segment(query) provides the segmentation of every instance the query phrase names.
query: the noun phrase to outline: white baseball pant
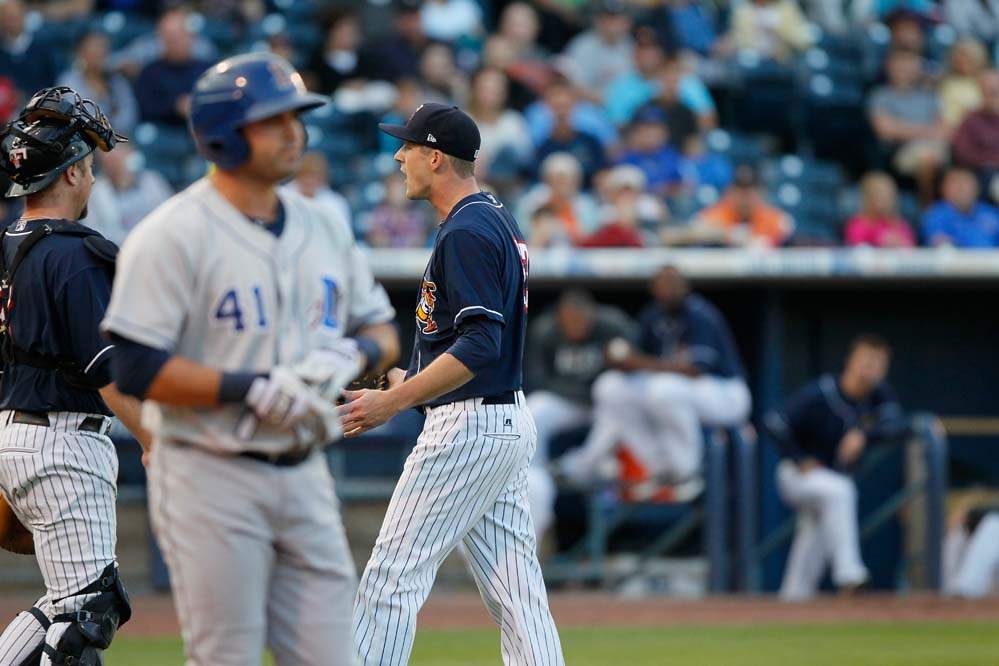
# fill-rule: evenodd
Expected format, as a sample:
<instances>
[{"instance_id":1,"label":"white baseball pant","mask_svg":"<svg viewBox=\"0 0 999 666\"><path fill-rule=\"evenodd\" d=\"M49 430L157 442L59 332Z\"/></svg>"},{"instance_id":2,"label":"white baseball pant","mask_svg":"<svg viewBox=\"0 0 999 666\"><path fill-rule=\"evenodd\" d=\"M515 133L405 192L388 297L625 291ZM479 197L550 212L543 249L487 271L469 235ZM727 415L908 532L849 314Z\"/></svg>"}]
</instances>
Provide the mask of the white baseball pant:
<instances>
[{"instance_id":1,"label":"white baseball pant","mask_svg":"<svg viewBox=\"0 0 999 666\"><path fill-rule=\"evenodd\" d=\"M415 637L417 613L430 593L437 570L449 553L461 544L484 603L501 631L501 657L506 665L559 666L564 664L560 642L548 605L527 498L527 469L536 447L536 427L520 393L515 404L483 405L481 399L468 399L428 409L424 429L406 461L370 559L361 578L354 610L354 629L359 652L364 666L396 666L408 663Z\"/></svg>"},{"instance_id":2,"label":"white baseball pant","mask_svg":"<svg viewBox=\"0 0 999 666\"><path fill-rule=\"evenodd\" d=\"M950 593L967 598L981 598L995 591L999 585L999 512L990 512L985 515L961 549L961 553L956 558L956 565L953 579L948 586Z\"/></svg>"},{"instance_id":3,"label":"white baseball pant","mask_svg":"<svg viewBox=\"0 0 999 666\"><path fill-rule=\"evenodd\" d=\"M843 474L821 467L802 473L793 461L785 460L778 465L777 474L778 490L784 501L798 512L798 520L779 595L787 601L800 601L814 596L827 565L831 562L833 583L839 587L858 585L868 580L868 572L861 559L858 527L856 486L851 478Z\"/></svg>"},{"instance_id":4,"label":"white baseball pant","mask_svg":"<svg viewBox=\"0 0 999 666\"><path fill-rule=\"evenodd\" d=\"M681 480L699 474L703 455L702 425L725 427L738 426L748 417L751 405L750 393L744 381L737 378L722 378L706 375L693 378L674 373L628 373L609 371L602 374L593 385L594 425L584 445L563 457L564 472L571 478L584 482L594 478L617 444L624 444L652 476L663 476Z\"/></svg>"},{"instance_id":5,"label":"white baseball pant","mask_svg":"<svg viewBox=\"0 0 999 666\"><path fill-rule=\"evenodd\" d=\"M550 445L553 438L563 431L589 424L592 419L592 409L588 406L578 404L550 391L538 390L527 396L527 405L534 419L538 434L538 449L527 472L528 484L528 498L536 536L539 541L554 520L554 506L557 490L551 474L545 466L550 461Z\"/></svg>"},{"instance_id":6,"label":"white baseball pant","mask_svg":"<svg viewBox=\"0 0 999 666\"><path fill-rule=\"evenodd\" d=\"M171 577L171 585L186 650L188 666L243 666L260 663L265 645L270 648L279 666L340 666L355 663L350 622L350 606L356 590L356 571L348 546L332 478L324 456L318 452L296 466L281 467L241 457L221 456L187 446L156 442L148 471L151 522Z\"/></svg>"},{"instance_id":7,"label":"white baseball pant","mask_svg":"<svg viewBox=\"0 0 999 666\"><path fill-rule=\"evenodd\" d=\"M47 591L35 604L50 620L56 615L77 610L97 595L76 593L98 579L101 572L115 560L116 534L116 509L118 461L114 446L106 434L110 426L109 417L69 412L49 412L49 426L12 423L13 411L0 412L0 488L19 520L32 532L37 559ZM18 664L45 642L54 647L68 627L68 623L51 624L47 632L29 612L21 612L7 627L0 637L0 664ZM78 430L80 424L88 417L103 419L104 425L101 433ZM41 665L46 666L51 662L48 655L43 655Z\"/></svg>"}]
</instances>

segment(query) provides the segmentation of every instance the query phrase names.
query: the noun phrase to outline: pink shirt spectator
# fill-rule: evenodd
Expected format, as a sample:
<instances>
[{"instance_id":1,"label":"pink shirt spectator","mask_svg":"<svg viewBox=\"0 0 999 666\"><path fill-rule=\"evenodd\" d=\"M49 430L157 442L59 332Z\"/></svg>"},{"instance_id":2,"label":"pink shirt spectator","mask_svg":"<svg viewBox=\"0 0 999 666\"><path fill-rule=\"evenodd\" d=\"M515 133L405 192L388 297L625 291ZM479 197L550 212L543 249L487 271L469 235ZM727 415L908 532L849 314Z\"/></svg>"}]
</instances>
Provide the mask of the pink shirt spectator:
<instances>
[{"instance_id":1,"label":"pink shirt spectator","mask_svg":"<svg viewBox=\"0 0 999 666\"><path fill-rule=\"evenodd\" d=\"M845 232L845 239L848 246L867 245L878 247L913 247L915 243L915 235L911 228L904 219L896 217L869 217L861 215L857 215L848 222Z\"/></svg>"}]
</instances>

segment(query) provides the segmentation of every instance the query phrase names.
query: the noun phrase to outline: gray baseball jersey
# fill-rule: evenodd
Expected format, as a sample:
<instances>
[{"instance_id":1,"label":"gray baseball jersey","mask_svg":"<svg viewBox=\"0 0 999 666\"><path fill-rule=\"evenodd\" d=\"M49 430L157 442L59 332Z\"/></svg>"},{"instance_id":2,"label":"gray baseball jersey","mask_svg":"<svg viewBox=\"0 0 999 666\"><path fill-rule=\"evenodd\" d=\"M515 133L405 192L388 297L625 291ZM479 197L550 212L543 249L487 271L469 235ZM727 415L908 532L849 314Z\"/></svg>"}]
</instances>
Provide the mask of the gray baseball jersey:
<instances>
[{"instance_id":1,"label":"gray baseball jersey","mask_svg":"<svg viewBox=\"0 0 999 666\"><path fill-rule=\"evenodd\" d=\"M330 210L286 190L278 193L285 209L285 228L279 237L250 222L204 179L165 202L135 228L122 247L112 296L102 328L148 346L158 348L225 371L266 371L278 364L289 365L366 325L393 321L394 313L385 291L376 282L345 221ZM291 432L262 426L250 441L239 440L234 431L244 409L238 405L221 408L185 408L147 402L143 422L160 438L185 441L215 450L279 452L301 445Z\"/></svg>"}]
</instances>

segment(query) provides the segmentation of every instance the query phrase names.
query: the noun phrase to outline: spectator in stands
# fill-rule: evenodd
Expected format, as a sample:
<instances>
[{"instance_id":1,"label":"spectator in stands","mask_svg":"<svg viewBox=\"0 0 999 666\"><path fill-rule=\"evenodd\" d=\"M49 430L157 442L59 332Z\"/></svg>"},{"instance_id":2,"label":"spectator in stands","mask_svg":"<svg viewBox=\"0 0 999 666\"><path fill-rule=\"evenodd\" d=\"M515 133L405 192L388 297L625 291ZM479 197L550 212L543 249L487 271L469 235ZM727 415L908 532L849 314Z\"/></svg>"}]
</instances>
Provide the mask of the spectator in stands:
<instances>
[{"instance_id":1,"label":"spectator in stands","mask_svg":"<svg viewBox=\"0 0 999 666\"><path fill-rule=\"evenodd\" d=\"M429 41L423 29L420 14L421 0L394 0L394 20L392 33L371 46L365 58L371 69L371 77L379 80L392 81L414 77L418 74L418 65L423 51Z\"/></svg>"},{"instance_id":2,"label":"spectator in stands","mask_svg":"<svg viewBox=\"0 0 999 666\"><path fill-rule=\"evenodd\" d=\"M925 244L933 246L952 246L962 248L999 248L999 210L979 200L979 185L975 174L966 168L954 167L946 172L942 186L943 200L930 207L922 218L922 234Z\"/></svg>"},{"instance_id":3,"label":"spectator in stands","mask_svg":"<svg viewBox=\"0 0 999 666\"><path fill-rule=\"evenodd\" d=\"M796 54L803 51L812 45L812 36L807 22L795 0L750 0L737 5L732 12L730 37L732 47L741 52L751 52L763 59L781 62L787 62Z\"/></svg>"},{"instance_id":4,"label":"spectator in stands","mask_svg":"<svg viewBox=\"0 0 999 666\"><path fill-rule=\"evenodd\" d=\"M605 91L612 81L633 70L635 45L630 33L632 22L628 7L623 0L600 0L597 4L593 20L593 27L576 36L569 44L564 53L569 77L578 88L583 96L596 103L602 103Z\"/></svg>"},{"instance_id":5,"label":"spectator in stands","mask_svg":"<svg viewBox=\"0 0 999 666\"><path fill-rule=\"evenodd\" d=\"M530 228L525 231L531 248L566 248L573 245L573 241L557 211L553 206L543 205L532 212L529 221Z\"/></svg>"},{"instance_id":6,"label":"spectator in stands","mask_svg":"<svg viewBox=\"0 0 999 666\"><path fill-rule=\"evenodd\" d=\"M916 243L914 234L908 223L898 213L898 197L896 185L891 176L883 172L871 172L865 175L861 183L861 193L862 197L860 209L848 222L845 229L845 243L850 246L866 245L876 247L913 247Z\"/></svg>"},{"instance_id":7,"label":"spectator in stands","mask_svg":"<svg viewBox=\"0 0 999 666\"><path fill-rule=\"evenodd\" d=\"M380 122L391 124L404 124L422 102L430 96L417 78L404 78L395 82L396 95L391 108L381 117ZM402 145L401 141L383 132L379 132L379 152L392 156Z\"/></svg>"},{"instance_id":8,"label":"spectator in stands","mask_svg":"<svg viewBox=\"0 0 999 666\"><path fill-rule=\"evenodd\" d=\"M608 371L599 376L593 387L594 425L584 445L565 454L557 463L559 471L567 478L583 482L598 478L619 443L627 452L627 459L641 470L638 478L663 481L674 486L675 499L688 500L700 493L703 484L699 478L703 454L702 427L734 427L742 424L749 415L751 399L734 339L723 316L712 304L690 290L688 282L676 268L666 267L657 272L651 281L652 302L641 312L637 347L618 337L607 348Z\"/></svg>"},{"instance_id":9,"label":"spectator in stands","mask_svg":"<svg viewBox=\"0 0 999 666\"><path fill-rule=\"evenodd\" d=\"M552 136L556 123L556 104L559 112L567 112L568 123L573 129L597 139L603 148L609 148L616 144L618 138L616 128L604 112L601 106L581 98L575 88L564 74L558 73L552 76L545 88L542 98L528 106L523 112L535 145L540 145Z\"/></svg>"},{"instance_id":10,"label":"spectator in stands","mask_svg":"<svg viewBox=\"0 0 999 666\"><path fill-rule=\"evenodd\" d=\"M876 138L898 172L916 179L921 202L928 202L932 197L934 181L939 170L946 161L948 152L948 131L940 116L939 99L934 91L919 87L922 61L919 55L906 50L894 50L889 54L887 62L888 85L875 88L868 100L868 113Z\"/></svg>"},{"instance_id":11,"label":"spectator in stands","mask_svg":"<svg viewBox=\"0 0 999 666\"><path fill-rule=\"evenodd\" d=\"M965 39L955 43L950 49L949 69L943 77L938 88L940 103L940 114L945 124L950 128L957 127L968 113L978 108L982 101L979 78L984 71L987 63L987 51L981 43L973 39Z\"/></svg>"},{"instance_id":12,"label":"spectator in stands","mask_svg":"<svg viewBox=\"0 0 999 666\"><path fill-rule=\"evenodd\" d=\"M665 0L662 8L654 11L652 21L658 34L659 41L676 49L695 53L702 57L708 57L713 54L718 38L717 10L712 4L697 0Z\"/></svg>"},{"instance_id":13,"label":"spectator in stands","mask_svg":"<svg viewBox=\"0 0 999 666\"><path fill-rule=\"evenodd\" d=\"M553 122L552 130L539 144L534 157L539 162L543 161L546 157L555 153L566 152L575 156L582 168L584 185L589 186L593 175L604 166L606 160L603 146L597 137L582 129L578 129L574 122L574 112L577 101L577 97L571 85L564 81L551 84L545 96L545 109L551 114Z\"/></svg>"},{"instance_id":14,"label":"spectator in stands","mask_svg":"<svg viewBox=\"0 0 999 666\"><path fill-rule=\"evenodd\" d=\"M672 60L663 64L656 75L657 89L656 96L648 103L639 108L636 114L649 107L658 108L665 116L671 139L678 146L683 144L689 136L696 134L702 126L706 128L714 124L713 104L710 108L704 108L703 116L699 117L684 101L681 95L681 85L684 75L680 61Z\"/></svg>"},{"instance_id":15,"label":"spectator in stands","mask_svg":"<svg viewBox=\"0 0 999 666\"><path fill-rule=\"evenodd\" d=\"M542 208L548 208L557 216L567 237L575 244L596 229L600 222L599 207L590 196L581 191L584 173L579 161L573 154L565 152L556 152L546 156L541 162L540 169L541 181L528 190L521 199L519 220L532 220L536 211Z\"/></svg>"},{"instance_id":16,"label":"spectator in stands","mask_svg":"<svg viewBox=\"0 0 999 666\"><path fill-rule=\"evenodd\" d=\"M704 139L700 134L695 134L688 137L684 143L680 169L683 182L686 187L693 189L703 186L709 186L719 192L727 188L732 181L733 175L733 168L731 162L726 156L707 150Z\"/></svg>"},{"instance_id":17,"label":"spectator in stands","mask_svg":"<svg viewBox=\"0 0 999 666\"><path fill-rule=\"evenodd\" d=\"M99 152L97 157L100 173L93 186L85 224L101 232L106 238L120 245L138 222L174 194L170 186L158 172L145 168L143 156L132 148L131 144L118 144L112 152Z\"/></svg>"},{"instance_id":18,"label":"spectator in stands","mask_svg":"<svg viewBox=\"0 0 999 666\"><path fill-rule=\"evenodd\" d=\"M112 69L120 72L132 80L149 64L163 57L165 46L159 30L140 35L123 49L112 54L109 58L109 64ZM208 62L215 62L218 58L218 52L212 41L198 35L190 35L193 42L190 48L193 59ZM159 15L158 23L178 21L188 25L191 17L187 9L182 6L172 6Z\"/></svg>"},{"instance_id":19,"label":"spectator in stands","mask_svg":"<svg viewBox=\"0 0 999 666\"><path fill-rule=\"evenodd\" d=\"M409 248L422 247L426 245L431 225L426 209L406 197L405 182L400 172L394 171L384 178L385 197L382 203L370 213L365 225L365 238L370 246L388 248Z\"/></svg>"},{"instance_id":20,"label":"spectator in stands","mask_svg":"<svg viewBox=\"0 0 999 666\"><path fill-rule=\"evenodd\" d=\"M442 43L431 43L424 51L421 58L419 71L422 80L429 95L424 101L436 101L465 106L468 98L469 90L468 80L464 73L456 67L453 50L447 45Z\"/></svg>"},{"instance_id":21,"label":"spectator in stands","mask_svg":"<svg viewBox=\"0 0 999 666\"><path fill-rule=\"evenodd\" d=\"M622 190L630 190L637 198L635 202L636 213L642 231L658 232L660 226L669 220L670 212L661 196L649 192L646 174L639 168L633 165L624 164L598 172L594 179L594 191L600 207L600 219L605 222L612 220L617 213L619 194Z\"/></svg>"},{"instance_id":22,"label":"spectator in stands","mask_svg":"<svg viewBox=\"0 0 999 666\"><path fill-rule=\"evenodd\" d=\"M138 105L129 83L122 75L111 71L107 63L109 44L107 36L100 32L92 31L85 34L77 44L72 67L60 77L59 84L73 88L82 96L97 103L108 117L113 127L126 135L130 135L138 121Z\"/></svg>"},{"instance_id":23,"label":"spectator in stands","mask_svg":"<svg viewBox=\"0 0 999 666\"><path fill-rule=\"evenodd\" d=\"M602 208L603 221L599 229L581 240L577 245L584 248L638 248L646 245L646 240L641 229L641 213L640 202L644 192L644 173L643 178L637 182L613 182L608 185L608 204Z\"/></svg>"},{"instance_id":24,"label":"spectator in stands","mask_svg":"<svg viewBox=\"0 0 999 666\"><path fill-rule=\"evenodd\" d=\"M360 20L354 12L342 8L327 13L325 20L325 39L322 48L315 54L308 67L313 76L317 91L326 94L332 94L343 84L369 78L370 73L366 60L362 57L361 46L362 37Z\"/></svg>"},{"instance_id":25,"label":"spectator in stands","mask_svg":"<svg viewBox=\"0 0 999 666\"><path fill-rule=\"evenodd\" d=\"M477 177L484 181L494 183L510 183L532 159L534 149L525 120L520 113L507 107L508 90L509 84L507 76L499 69L492 67L484 67L476 72L472 80L468 111L478 126L481 139L479 155L475 161Z\"/></svg>"},{"instance_id":26,"label":"spectator in stands","mask_svg":"<svg viewBox=\"0 0 999 666\"><path fill-rule=\"evenodd\" d=\"M606 90L604 104L607 114L616 125L623 125L629 122L635 111L656 97L660 88L659 74L668 63L662 47L652 33L642 30L636 34L635 67L614 80ZM699 118L702 126L706 127L714 125L716 108L708 89L696 75L686 70L681 60L673 58L670 62L680 68L677 94L681 102Z\"/></svg>"},{"instance_id":27,"label":"spectator in stands","mask_svg":"<svg viewBox=\"0 0 999 666\"><path fill-rule=\"evenodd\" d=\"M618 164L629 164L638 167L645 175L648 187L654 192L663 195L669 195L682 182L681 167L681 154L670 142L670 135L665 115L659 107L649 106L636 113L627 131L625 150L618 159Z\"/></svg>"},{"instance_id":28,"label":"spectator in stands","mask_svg":"<svg viewBox=\"0 0 999 666\"><path fill-rule=\"evenodd\" d=\"M981 108L968 114L954 134L952 141L952 154L955 162L975 171L978 177L982 190L990 194L993 200L999 202L999 182L996 178L999 174L999 70L988 70L981 75L978 81L983 102Z\"/></svg>"},{"instance_id":29,"label":"spectator in stands","mask_svg":"<svg viewBox=\"0 0 999 666\"><path fill-rule=\"evenodd\" d=\"M700 242L717 242L730 246L750 246L779 247L790 236L794 227L792 219L783 211L767 203L760 189L755 168L746 164L736 167L733 182L716 204L699 212L693 232L700 235Z\"/></svg>"},{"instance_id":30,"label":"spectator in stands","mask_svg":"<svg viewBox=\"0 0 999 666\"><path fill-rule=\"evenodd\" d=\"M194 41L187 22L187 13L179 11L169 11L162 16L157 25L157 34L162 45L162 55L145 66L136 81L135 88L140 110L140 117L144 121L176 126L183 126L186 122L190 107L190 93L196 80L212 63L196 58L193 51Z\"/></svg>"},{"instance_id":31,"label":"spectator in stands","mask_svg":"<svg viewBox=\"0 0 999 666\"><path fill-rule=\"evenodd\" d=\"M52 45L46 44L39 40L37 34L25 30L25 7L22 0L3 0L0 4L0 73L10 77L26 100L39 89L53 85L58 75L55 58L56 52Z\"/></svg>"},{"instance_id":32,"label":"spectator in stands","mask_svg":"<svg viewBox=\"0 0 999 666\"><path fill-rule=\"evenodd\" d=\"M329 164L325 156L320 151L309 151L304 155L298 172L292 181L285 186L289 189L330 209L350 226L352 226L352 217L351 208L347 200L343 195L331 188L330 183Z\"/></svg>"},{"instance_id":33,"label":"spectator in stands","mask_svg":"<svg viewBox=\"0 0 999 666\"><path fill-rule=\"evenodd\" d=\"M482 11L480 5L474 0L426 0L423 4L421 10L421 22L424 33L431 39L447 42L453 42L463 37L477 37L482 31Z\"/></svg>"},{"instance_id":34,"label":"spectator in stands","mask_svg":"<svg viewBox=\"0 0 999 666\"><path fill-rule=\"evenodd\" d=\"M780 411L767 415L766 424L780 450L781 460L777 470L778 489L784 501L799 513L797 526L780 591L781 598L790 601L806 600L815 594L826 566L831 563L833 583L844 592L856 589L868 580L869 574L861 559L858 526L856 485L851 477L867 445L895 441L906 429L905 417L892 389L886 383L892 350L885 340L873 334L864 334L852 341L840 376L826 374L796 392Z\"/></svg>"},{"instance_id":35,"label":"spectator in stands","mask_svg":"<svg viewBox=\"0 0 999 666\"><path fill-rule=\"evenodd\" d=\"M528 333L527 346L526 381L531 390L526 400L538 427L537 452L528 471L528 493L535 530L539 542L552 521L555 486L546 466L550 459L552 440L561 433L589 425L592 418L592 388L595 380L606 368L605 354L608 343L615 338L633 339L635 326L624 313L614 308L597 304L589 293L581 290L570 290L562 294L555 308L532 320Z\"/></svg>"}]
</instances>

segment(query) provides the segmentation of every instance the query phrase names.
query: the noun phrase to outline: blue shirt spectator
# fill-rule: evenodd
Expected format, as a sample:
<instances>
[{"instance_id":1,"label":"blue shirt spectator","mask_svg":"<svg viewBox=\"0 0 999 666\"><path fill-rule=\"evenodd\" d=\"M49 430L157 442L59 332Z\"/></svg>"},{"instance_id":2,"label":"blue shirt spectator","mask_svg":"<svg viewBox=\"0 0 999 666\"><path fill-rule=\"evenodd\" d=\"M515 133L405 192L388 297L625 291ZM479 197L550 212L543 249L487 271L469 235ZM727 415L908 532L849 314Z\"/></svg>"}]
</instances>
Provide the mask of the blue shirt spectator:
<instances>
[{"instance_id":1,"label":"blue shirt spectator","mask_svg":"<svg viewBox=\"0 0 999 666\"><path fill-rule=\"evenodd\" d=\"M617 131L604 112L598 105L578 99L570 84L564 81L556 81L551 84L545 94L544 99L531 104L525 109L524 114L532 140L536 146L542 145L552 135L560 119L564 119L574 130L596 137L603 146L611 145L617 141Z\"/></svg>"},{"instance_id":2,"label":"blue shirt spectator","mask_svg":"<svg viewBox=\"0 0 999 666\"><path fill-rule=\"evenodd\" d=\"M999 210L988 204L978 201L979 188L977 179L972 171L961 168L952 168L947 173L942 184L943 200L930 207L923 216L922 225L923 238L927 245L951 245L962 248L999 248Z\"/></svg>"},{"instance_id":3,"label":"blue shirt spectator","mask_svg":"<svg viewBox=\"0 0 999 666\"><path fill-rule=\"evenodd\" d=\"M628 123L635 111L655 98L660 93L660 87L654 78L645 78L638 72L629 72L615 79L607 90L605 97L606 112L611 121L617 125L622 125ZM685 74L680 79L678 93L680 102L697 115L715 114L716 106L707 88L699 78L692 74Z\"/></svg>"},{"instance_id":4,"label":"blue shirt spectator","mask_svg":"<svg viewBox=\"0 0 999 666\"><path fill-rule=\"evenodd\" d=\"M717 39L717 31L713 14L703 3L696 0L682 0L678 2L669 3L665 8L667 42L680 49L691 50L703 56L709 55Z\"/></svg>"},{"instance_id":5,"label":"blue shirt spectator","mask_svg":"<svg viewBox=\"0 0 999 666\"><path fill-rule=\"evenodd\" d=\"M146 65L140 73L135 85L142 120L172 125L185 125L188 114L190 94L196 80L212 63L194 57L194 41L187 24L187 15L183 12L167 12L160 20L157 27L157 33L163 49L162 56Z\"/></svg>"},{"instance_id":6,"label":"blue shirt spectator","mask_svg":"<svg viewBox=\"0 0 999 666\"><path fill-rule=\"evenodd\" d=\"M648 107L637 115L628 132L626 150L619 159L619 164L628 164L638 167L645 174L648 187L653 191L661 191L681 181L681 155L670 143L665 114L656 107Z\"/></svg>"}]
</instances>

